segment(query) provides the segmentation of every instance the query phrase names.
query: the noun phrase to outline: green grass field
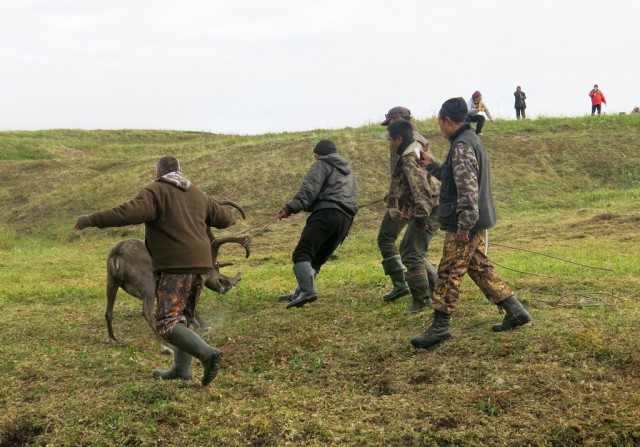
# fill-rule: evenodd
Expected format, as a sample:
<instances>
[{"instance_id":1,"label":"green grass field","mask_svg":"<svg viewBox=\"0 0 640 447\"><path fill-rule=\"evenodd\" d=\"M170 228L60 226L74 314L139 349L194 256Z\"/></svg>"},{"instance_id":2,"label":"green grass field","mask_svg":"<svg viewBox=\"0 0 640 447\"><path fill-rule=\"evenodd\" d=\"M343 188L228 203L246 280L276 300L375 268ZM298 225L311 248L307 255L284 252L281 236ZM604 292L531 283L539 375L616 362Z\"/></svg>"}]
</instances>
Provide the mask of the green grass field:
<instances>
[{"instance_id":1,"label":"green grass field","mask_svg":"<svg viewBox=\"0 0 640 447\"><path fill-rule=\"evenodd\" d=\"M360 184L362 204L383 198L388 184L388 150L383 126L249 136L146 130L0 132L0 435L0 446L634 446L640 442L640 115L502 121L486 127L484 141L491 154L493 183L499 218L498 226L490 232L490 257L531 314L535 322L511 333L491 333L491 326L502 318L470 280L465 280L460 307L452 319L453 339L429 351L416 351L408 340L430 324L431 312L408 318L400 315L410 304L408 297L387 305L380 300L391 284L383 274L375 239L384 208L379 202L362 208L351 234L317 278L318 301L301 309L286 310L275 298L295 286L289 257L304 224L304 214L272 222L279 209L296 191L313 160L311 149L321 138L331 138L352 163ZM143 238L142 226L72 232L77 216L122 204L153 178L155 161L166 154L180 158L185 175L214 197L242 203L249 217L215 236L234 235L245 231L254 235L251 258L246 259L240 246L224 245L219 261L235 263L224 270L225 274L242 271L243 281L225 296L205 291L198 309L213 328L202 336L224 352L221 372L211 387L200 386L201 366L195 361L193 382L153 381L150 370L170 365L142 317L140 301L121 291L115 304L114 328L119 343L108 344L105 320L105 258L111 246L123 238ZM416 123L440 159L449 148L433 119ZM438 263L443 238L433 238L429 259Z\"/></svg>"}]
</instances>

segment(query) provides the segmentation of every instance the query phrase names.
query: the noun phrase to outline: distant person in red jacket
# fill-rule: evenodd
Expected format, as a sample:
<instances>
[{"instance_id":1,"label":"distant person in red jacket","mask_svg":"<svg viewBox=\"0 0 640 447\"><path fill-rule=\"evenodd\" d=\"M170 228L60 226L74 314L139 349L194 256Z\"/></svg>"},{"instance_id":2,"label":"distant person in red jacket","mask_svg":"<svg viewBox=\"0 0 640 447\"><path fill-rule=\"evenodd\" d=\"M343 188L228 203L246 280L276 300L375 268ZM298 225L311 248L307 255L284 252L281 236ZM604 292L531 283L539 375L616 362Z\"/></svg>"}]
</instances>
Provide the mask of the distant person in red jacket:
<instances>
[{"instance_id":1,"label":"distant person in red jacket","mask_svg":"<svg viewBox=\"0 0 640 447\"><path fill-rule=\"evenodd\" d=\"M597 83L590 92L589 95L591 97L592 107L591 115L593 116L597 110L599 116L601 113L601 103L607 104L604 94L599 89Z\"/></svg>"}]
</instances>

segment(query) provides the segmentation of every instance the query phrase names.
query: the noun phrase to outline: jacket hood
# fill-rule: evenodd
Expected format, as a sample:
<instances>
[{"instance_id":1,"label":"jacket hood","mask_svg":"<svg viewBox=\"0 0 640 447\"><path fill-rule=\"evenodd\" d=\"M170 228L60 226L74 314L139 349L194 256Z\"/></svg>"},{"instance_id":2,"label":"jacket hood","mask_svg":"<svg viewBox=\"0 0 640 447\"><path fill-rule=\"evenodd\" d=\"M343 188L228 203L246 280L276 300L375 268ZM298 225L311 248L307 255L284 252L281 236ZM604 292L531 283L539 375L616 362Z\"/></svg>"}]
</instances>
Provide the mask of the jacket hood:
<instances>
[{"instance_id":1,"label":"jacket hood","mask_svg":"<svg viewBox=\"0 0 640 447\"><path fill-rule=\"evenodd\" d=\"M176 171L164 175L155 180L158 182L161 182L170 184L184 191L189 190L192 184L180 171Z\"/></svg>"},{"instance_id":2,"label":"jacket hood","mask_svg":"<svg viewBox=\"0 0 640 447\"><path fill-rule=\"evenodd\" d=\"M327 163L335 167L340 172L344 175L349 175L352 171L349 161L343 157L337 154L333 153L322 157L318 160L320 160Z\"/></svg>"}]
</instances>

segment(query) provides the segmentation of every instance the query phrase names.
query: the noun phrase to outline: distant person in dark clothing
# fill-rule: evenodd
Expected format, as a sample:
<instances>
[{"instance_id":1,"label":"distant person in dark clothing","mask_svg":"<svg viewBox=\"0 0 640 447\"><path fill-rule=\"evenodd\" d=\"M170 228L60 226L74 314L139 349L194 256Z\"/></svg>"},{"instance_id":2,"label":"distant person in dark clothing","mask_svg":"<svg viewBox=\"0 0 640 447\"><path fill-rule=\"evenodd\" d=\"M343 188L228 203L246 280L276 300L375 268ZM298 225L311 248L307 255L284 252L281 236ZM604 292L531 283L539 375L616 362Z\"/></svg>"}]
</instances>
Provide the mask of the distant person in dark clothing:
<instances>
[{"instance_id":1,"label":"distant person in dark clothing","mask_svg":"<svg viewBox=\"0 0 640 447\"><path fill-rule=\"evenodd\" d=\"M305 177L299 191L279 212L279 218L283 219L304 210L311 213L307 220L297 245L292 254L293 269L298 285L294 292L279 297L279 301L288 301L287 308L303 306L316 300L315 279L321 268L346 237L358 209L358 186L356 178L348 161L337 153L336 145L330 140L322 140L314 147L313 152L316 160Z\"/></svg>"},{"instance_id":2,"label":"distant person in dark clothing","mask_svg":"<svg viewBox=\"0 0 640 447\"><path fill-rule=\"evenodd\" d=\"M515 103L516 114L518 121L521 116L523 120L526 119L525 108L526 110L526 93L521 90L521 86L517 86L515 93L514 91Z\"/></svg>"},{"instance_id":3,"label":"distant person in dark clothing","mask_svg":"<svg viewBox=\"0 0 640 447\"><path fill-rule=\"evenodd\" d=\"M597 85L597 83L589 93L589 95L591 98L592 107L591 114L593 116L597 110L598 115L602 114L601 113L601 106L604 102L605 106L607 103L604 95Z\"/></svg>"}]
</instances>

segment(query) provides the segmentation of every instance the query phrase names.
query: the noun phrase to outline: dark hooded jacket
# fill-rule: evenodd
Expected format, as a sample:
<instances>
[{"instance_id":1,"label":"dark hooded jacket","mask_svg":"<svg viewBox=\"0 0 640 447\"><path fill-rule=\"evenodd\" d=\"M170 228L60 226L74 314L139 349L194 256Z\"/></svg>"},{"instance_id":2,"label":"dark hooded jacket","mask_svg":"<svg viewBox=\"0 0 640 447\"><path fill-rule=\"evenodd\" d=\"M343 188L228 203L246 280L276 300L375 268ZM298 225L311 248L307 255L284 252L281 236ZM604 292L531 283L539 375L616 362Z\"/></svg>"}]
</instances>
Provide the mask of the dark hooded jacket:
<instances>
[{"instance_id":1,"label":"dark hooded jacket","mask_svg":"<svg viewBox=\"0 0 640 447\"><path fill-rule=\"evenodd\" d=\"M284 208L288 214L294 214L303 211L312 212L324 209L338 209L352 218L358 211L358 186L357 181L348 161L337 153L333 153L322 157L314 163L305 177L299 191L292 200L287 203Z\"/></svg>"},{"instance_id":2,"label":"dark hooded jacket","mask_svg":"<svg viewBox=\"0 0 640 447\"><path fill-rule=\"evenodd\" d=\"M210 242L207 233L207 226L218 228L227 228L235 223L235 219L229 210L219 204L194 185L179 172L172 172L145 186L134 199L115 208L98 212L88 217L90 224L98 228L145 224L145 244L151 256L154 272L181 273L194 273L207 274L212 268Z\"/></svg>"}]
</instances>

